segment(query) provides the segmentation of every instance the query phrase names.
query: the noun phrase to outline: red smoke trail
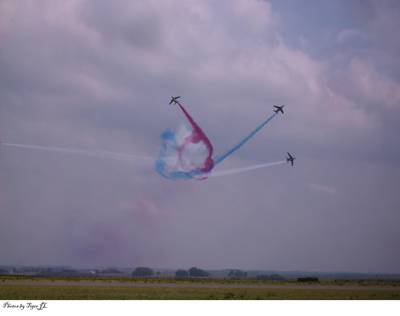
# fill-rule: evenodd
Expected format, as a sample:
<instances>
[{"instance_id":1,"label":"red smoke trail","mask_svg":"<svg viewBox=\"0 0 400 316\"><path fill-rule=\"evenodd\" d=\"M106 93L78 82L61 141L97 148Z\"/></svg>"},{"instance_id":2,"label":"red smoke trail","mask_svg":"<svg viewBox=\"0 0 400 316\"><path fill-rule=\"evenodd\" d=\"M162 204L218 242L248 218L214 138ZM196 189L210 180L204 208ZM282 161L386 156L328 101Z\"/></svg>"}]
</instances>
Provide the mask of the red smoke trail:
<instances>
[{"instance_id":1,"label":"red smoke trail","mask_svg":"<svg viewBox=\"0 0 400 316\"><path fill-rule=\"evenodd\" d=\"M214 166L214 162L212 158L213 151L213 147L212 144L208 138L199 126L190 115L186 110L179 102L180 101L176 101L176 102L187 118L193 129L193 134L186 139L185 144L185 145L190 142L194 143L203 142L207 148L208 152L208 155L204 164L204 167L199 171L204 172L209 172Z\"/></svg>"}]
</instances>

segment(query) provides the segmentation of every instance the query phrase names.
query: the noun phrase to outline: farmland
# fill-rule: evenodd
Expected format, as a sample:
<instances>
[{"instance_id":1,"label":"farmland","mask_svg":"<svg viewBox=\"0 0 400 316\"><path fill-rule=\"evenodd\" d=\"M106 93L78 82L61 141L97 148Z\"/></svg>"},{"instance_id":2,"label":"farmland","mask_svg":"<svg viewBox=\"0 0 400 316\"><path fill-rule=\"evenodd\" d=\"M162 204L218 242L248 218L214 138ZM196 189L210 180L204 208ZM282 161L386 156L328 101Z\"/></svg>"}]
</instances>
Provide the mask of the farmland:
<instances>
[{"instance_id":1,"label":"farmland","mask_svg":"<svg viewBox=\"0 0 400 316\"><path fill-rule=\"evenodd\" d=\"M370 299L400 299L400 283L388 281L343 281L339 282L329 281L323 281L316 283L306 283L300 284L294 281L278 282L272 282L253 280L207 279L197 279L181 280L160 278L140 279L128 278L130 279L106 278L94 279L86 278L59 278L1 277L0 282L0 300L23 300L50 300L54 299L67 300L84 300L125 299L130 300L139 299L166 299L170 300L177 299L185 300L190 299L201 300L206 299L237 299L241 300L274 299L357 299L361 300Z\"/></svg>"}]
</instances>

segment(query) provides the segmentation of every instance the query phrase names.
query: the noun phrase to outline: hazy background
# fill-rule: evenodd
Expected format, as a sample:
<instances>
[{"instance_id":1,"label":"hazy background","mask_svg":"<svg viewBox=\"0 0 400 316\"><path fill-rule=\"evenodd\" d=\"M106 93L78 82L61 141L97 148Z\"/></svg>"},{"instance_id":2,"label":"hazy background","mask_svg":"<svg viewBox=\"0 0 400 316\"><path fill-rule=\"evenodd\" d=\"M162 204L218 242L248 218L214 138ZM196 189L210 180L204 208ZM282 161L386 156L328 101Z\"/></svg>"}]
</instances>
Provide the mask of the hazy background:
<instances>
[{"instance_id":1,"label":"hazy background","mask_svg":"<svg viewBox=\"0 0 400 316\"><path fill-rule=\"evenodd\" d=\"M400 5L398 1L281 1L232 0L220 1L136 0L4 1L0 2L0 138L5 142L112 151L157 157L160 144L159 135L164 129L177 127L184 119L181 111L167 104L171 95L181 95L185 105L212 141L217 154L229 148L270 114L272 104L286 104L285 115L276 118L248 144L221 165L220 170L279 160L290 150L297 156L296 167L282 165L252 172L200 181L169 181L156 174L151 163L139 162L131 163L50 152L0 147L0 264L47 264L89 266L128 266L224 268L377 272L400 272L400 205L399 184L400 54Z\"/></svg>"}]
</instances>

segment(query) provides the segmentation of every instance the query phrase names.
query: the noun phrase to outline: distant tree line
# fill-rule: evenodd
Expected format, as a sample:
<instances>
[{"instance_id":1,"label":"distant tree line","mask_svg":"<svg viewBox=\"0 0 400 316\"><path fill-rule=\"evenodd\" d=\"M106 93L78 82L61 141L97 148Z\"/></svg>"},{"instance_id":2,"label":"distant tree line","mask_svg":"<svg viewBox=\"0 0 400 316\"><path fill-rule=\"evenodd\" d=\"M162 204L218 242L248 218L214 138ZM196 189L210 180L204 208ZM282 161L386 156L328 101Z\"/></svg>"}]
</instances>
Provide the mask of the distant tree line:
<instances>
[{"instance_id":1,"label":"distant tree line","mask_svg":"<svg viewBox=\"0 0 400 316\"><path fill-rule=\"evenodd\" d=\"M178 278L201 277L206 277L210 276L209 272L206 271L202 269L195 267L191 267L189 270L179 269L175 272L175 277ZM155 273L151 268L142 266L140 267L136 267L132 273L132 277L151 277L155 275L160 275L160 271Z\"/></svg>"},{"instance_id":2,"label":"distant tree line","mask_svg":"<svg viewBox=\"0 0 400 316\"><path fill-rule=\"evenodd\" d=\"M154 271L150 268L146 267L138 267L132 272L132 276L135 277L150 277L154 275Z\"/></svg>"},{"instance_id":3,"label":"distant tree line","mask_svg":"<svg viewBox=\"0 0 400 316\"><path fill-rule=\"evenodd\" d=\"M208 271L201 269L197 267L191 267L189 270L181 269L176 270L175 275L175 279L194 278L203 278L211 276ZM150 267L139 266L141 267L136 267L132 273L132 277L149 277L158 276L162 273L153 271ZM247 272L242 270L236 269L232 269L224 275L232 279L244 279L249 277ZM256 280L281 281L287 281L287 279L281 275L277 274L262 274L256 276ZM318 277L298 277L296 282L319 282ZM114 271L114 269L109 269L104 272L111 272L116 273L120 271ZM67 271L71 274L72 271ZM65 273L66 271L62 271Z\"/></svg>"},{"instance_id":4,"label":"distant tree line","mask_svg":"<svg viewBox=\"0 0 400 316\"><path fill-rule=\"evenodd\" d=\"M108 268L104 269L99 269L95 270L97 274L121 274L123 273L119 270L115 268Z\"/></svg>"},{"instance_id":5,"label":"distant tree line","mask_svg":"<svg viewBox=\"0 0 400 316\"><path fill-rule=\"evenodd\" d=\"M272 274L270 275L258 275L256 278L259 280L278 281L286 281L286 279L282 276L278 274Z\"/></svg>"},{"instance_id":6,"label":"distant tree line","mask_svg":"<svg viewBox=\"0 0 400 316\"><path fill-rule=\"evenodd\" d=\"M206 271L196 267L193 267L188 270L179 269L176 271L175 276L177 278L199 277L207 277L211 275Z\"/></svg>"},{"instance_id":7,"label":"distant tree line","mask_svg":"<svg viewBox=\"0 0 400 316\"><path fill-rule=\"evenodd\" d=\"M230 270L228 274L228 277L235 279L237 279L246 278L247 276L247 272L237 269L232 269L234 270Z\"/></svg>"},{"instance_id":8,"label":"distant tree line","mask_svg":"<svg viewBox=\"0 0 400 316\"><path fill-rule=\"evenodd\" d=\"M175 274L175 277L178 278L188 278L189 276L189 272L187 270L179 269L178 269Z\"/></svg>"}]
</instances>

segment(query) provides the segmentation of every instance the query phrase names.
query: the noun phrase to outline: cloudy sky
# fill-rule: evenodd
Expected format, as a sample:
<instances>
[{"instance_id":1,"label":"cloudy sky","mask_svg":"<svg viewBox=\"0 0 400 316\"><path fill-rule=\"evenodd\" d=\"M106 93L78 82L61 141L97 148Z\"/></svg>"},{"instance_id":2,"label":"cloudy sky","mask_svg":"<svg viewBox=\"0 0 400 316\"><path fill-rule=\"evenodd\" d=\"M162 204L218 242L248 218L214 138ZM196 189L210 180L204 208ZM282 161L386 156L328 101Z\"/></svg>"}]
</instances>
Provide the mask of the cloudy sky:
<instances>
[{"instance_id":1,"label":"cloudy sky","mask_svg":"<svg viewBox=\"0 0 400 316\"><path fill-rule=\"evenodd\" d=\"M329 271L400 272L400 229L399 161L400 105L400 42L397 34L400 27L400 6L398 1L344 1L234 0L230 1L126 0L20 1L2 0L0 4L0 136L4 142L94 150L104 150L156 158L160 147L160 134L167 128L175 128L184 121L183 113L167 104L171 95L181 95L184 103L214 144L216 153L221 153L239 140L271 113L272 104L286 104L285 115L276 118L251 142L219 166L221 170L280 160L288 150L297 155L296 166L281 165L250 172L200 181L167 181L155 172L152 162L140 161L129 162L70 154L4 147L0 148L0 242L1 264L49 264L83 266L139 266L182 268L190 267Z\"/></svg>"}]
</instances>

